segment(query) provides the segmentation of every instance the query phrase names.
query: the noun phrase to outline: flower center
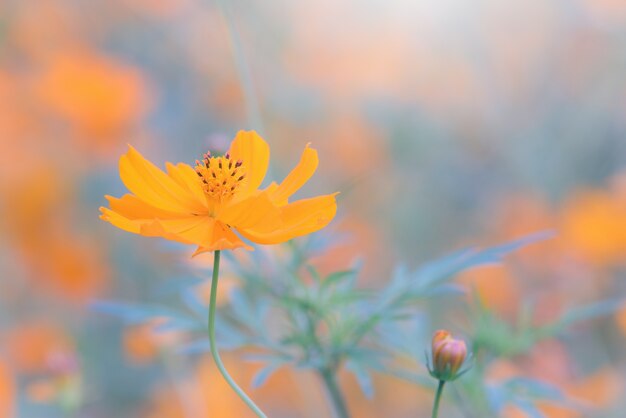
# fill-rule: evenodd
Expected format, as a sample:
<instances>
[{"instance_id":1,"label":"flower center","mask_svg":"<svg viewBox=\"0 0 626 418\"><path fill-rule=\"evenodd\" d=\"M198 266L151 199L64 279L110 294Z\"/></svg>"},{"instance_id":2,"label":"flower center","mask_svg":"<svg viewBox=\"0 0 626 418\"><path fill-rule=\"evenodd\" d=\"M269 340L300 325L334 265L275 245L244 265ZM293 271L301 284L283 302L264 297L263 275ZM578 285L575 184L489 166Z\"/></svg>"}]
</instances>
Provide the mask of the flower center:
<instances>
[{"instance_id":1,"label":"flower center","mask_svg":"<svg viewBox=\"0 0 626 418\"><path fill-rule=\"evenodd\" d=\"M227 152L224 156L213 157L208 151L203 157L202 161L196 160L195 170L202 182L203 188L206 194L215 199L222 200L232 197L245 178L245 173L242 166L243 164L242 160L234 161Z\"/></svg>"}]
</instances>

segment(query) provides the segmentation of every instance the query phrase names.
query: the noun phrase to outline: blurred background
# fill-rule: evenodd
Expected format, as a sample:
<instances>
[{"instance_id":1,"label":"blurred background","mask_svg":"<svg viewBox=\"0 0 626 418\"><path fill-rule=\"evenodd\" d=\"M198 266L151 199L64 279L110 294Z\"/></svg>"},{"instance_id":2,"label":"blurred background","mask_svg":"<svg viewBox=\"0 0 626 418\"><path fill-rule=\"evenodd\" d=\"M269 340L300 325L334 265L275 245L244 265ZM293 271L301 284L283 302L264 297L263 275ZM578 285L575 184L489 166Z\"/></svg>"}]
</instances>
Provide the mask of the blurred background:
<instances>
[{"instance_id":1,"label":"blurred background","mask_svg":"<svg viewBox=\"0 0 626 418\"><path fill-rule=\"evenodd\" d=\"M163 355L177 340L142 327L129 327L90 310L89 303L96 299L149 300L153 289L176 279L172 265L210 262L209 254L190 261L191 247L180 257L168 256L161 241L127 234L97 219L106 194L119 196L125 192L117 172L117 160L130 143L161 168L166 161L191 163L207 150L224 150L239 129L257 129L272 147L271 179L281 179L295 164L308 141L320 152L320 168L301 196L341 191L338 217L324 233L337 244L317 254L313 262L325 271L341 270L360 257L365 265L359 281L363 287L382 286L397 262L414 266L469 244L490 245L540 230L555 229L557 237L517 253L502 267L479 268L458 279L475 288L484 303L504 318L513 318L524 300L534 300L537 321L552 317L567 307L626 293L626 3L621 0L474 0L213 1L195 0L0 0L0 417L68 417L66 404L81 403L74 416L152 418L247 417L248 412L222 382L207 356L192 363L176 355ZM561 407L543 407L546 417L621 417L625 408L626 309L575 329L571 340L548 340L535 347L523 363L501 362L493 366L493 379L511 371L550 382L590 408L584 413ZM410 417L428 414L433 394L389 377L375 377L375 398L366 400L348 375L342 382L355 417ZM251 395L286 417L329 417L318 382L304 371L282 370ZM226 354L226 362L245 387L256 367ZM506 417L524 416L511 409Z\"/></svg>"}]
</instances>

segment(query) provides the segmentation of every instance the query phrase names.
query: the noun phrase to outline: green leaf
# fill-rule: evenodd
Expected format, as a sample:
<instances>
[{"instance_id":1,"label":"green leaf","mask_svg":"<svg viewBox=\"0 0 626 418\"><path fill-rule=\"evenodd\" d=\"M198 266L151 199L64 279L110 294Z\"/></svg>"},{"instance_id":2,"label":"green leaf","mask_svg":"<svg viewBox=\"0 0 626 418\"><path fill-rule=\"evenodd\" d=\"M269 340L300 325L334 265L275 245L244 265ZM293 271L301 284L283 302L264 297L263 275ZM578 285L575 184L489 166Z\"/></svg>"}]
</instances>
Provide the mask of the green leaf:
<instances>
[{"instance_id":1,"label":"green leaf","mask_svg":"<svg viewBox=\"0 0 626 418\"><path fill-rule=\"evenodd\" d=\"M253 377L252 381L251 386L255 389L263 385L271 375L275 373L279 369L284 366L284 362L277 362L275 363L271 363L264 367Z\"/></svg>"},{"instance_id":2,"label":"green leaf","mask_svg":"<svg viewBox=\"0 0 626 418\"><path fill-rule=\"evenodd\" d=\"M413 275L415 282L420 284L420 288L426 288L443 282L459 272L478 266L500 263L505 256L527 245L553 237L554 233L550 231L543 231L497 246L481 250L471 248L459 251L441 259L426 264L415 273Z\"/></svg>"},{"instance_id":3,"label":"green leaf","mask_svg":"<svg viewBox=\"0 0 626 418\"><path fill-rule=\"evenodd\" d=\"M365 367L361 363L354 360L350 360L346 362L346 369L353 373L361 389L367 398L372 398L374 394L374 389L373 382L371 376Z\"/></svg>"},{"instance_id":4,"label":"green leaf","mask_svg":"<svg viewBox=\"0 0 626 418\"><path fill-rule=\"evenodd\" d=\"M198 354L208 352L210 351L210 341L207 339L202 339L188 343L177 349L177 352L181 354Z\"/></svg>"},{"instance_id":5,"label":"green leaf","mask_svg":"<svg viewBox=\"0 0 626 418\"><path fill-rule=\"evenodd\" d=\"M195 319L187 316L178 311L158 305L146 304L137 304L112 301L95 301L90 304L91 310L110 315L115 316L130 324L144 323L157 318L164 318L172 320L176 319L182 323L197 322Z\"/></svg>"},{"instance_id":6,"label":"green leaf","mask_svg":"<svg viewBox=\"0 0 626 418\"><path fill-rule=\"evenodd\" d=\"M357 271L353 270L346 270L333 273L327 276L322 282L321 286L321 290L326 290L330 287L337 285L340 285L345 282L348 282L348 288L350 288L355 279L357 275Z\"/></svg>"},{"instance_id":7,"label":"green leaf","mask_svg":"<svg viewBox=\"0 0 626 418\"><path fill-rule=\"evenodd\" d=\"M429 389L436 389L436 380L431 377L414 373L403 369L397 369L390 367L380 367L376 365L371 365L370 368L384 374L398 378Z\"/></svg>"},{"instance_id":8,"label":"green leaf","mask_svg":"<svg viewBox=\"0 0 626 418\"><path fill-rule=\"evenodd\" d=\"M230 301L230 307L237 318L241 323L253 328L256 327L261 326L263 320L254 309L254 304L241 289L235 288L229 293Z\"/></svg>"},{"instance_id":9,"label":"green leaf","mask_svg":"<svg viewBox=\"0 0 626 418\"><path fill-rule=\"evenodd\" d=\"M203 303L198 296L197 291L193 288L187 288L181 291L181 298L187 307L193 311L197 315L202 318L208 318L208 306Z\"/></svg>"},{"instance_id":10,"label":"green leaf","mask_svg":"<svg viewBox=\"0 0 626 418\"><path fill-rule=\"evenodd\" d=\"M503 387L507 390L519 396L520 395L536 399L556 401L565 401L565 396L561 390L556 386L546 382L535 379L523 377L514 377L504 382Z\"/></svg>"},{"instance_id":11,"label":"green leaf","mask_svg":"<svg viewBox=\"0 0 626 418\"><path fill-rule=\"evenodd\" d=\"M557 333L570 326L578 322L595 319L606 316L611 315L625 306L625 302L622 298L618 300L607 300L580 307L575 307L565 312L565 314L558 320L555 323L548 326L548 330L554 333Z\"/></svg>"},{"instance_id":12,"label":"green leaf","mask_svg":"<svg viewBox=\"0 0 626 418\"><path fill-rule=\"evenodd\" d=\"M313 279L317 284L320 284L322 280L320 275L316 268L314 266L310 265L306 265L305 267Z\"/></svg>"}]
</instances>

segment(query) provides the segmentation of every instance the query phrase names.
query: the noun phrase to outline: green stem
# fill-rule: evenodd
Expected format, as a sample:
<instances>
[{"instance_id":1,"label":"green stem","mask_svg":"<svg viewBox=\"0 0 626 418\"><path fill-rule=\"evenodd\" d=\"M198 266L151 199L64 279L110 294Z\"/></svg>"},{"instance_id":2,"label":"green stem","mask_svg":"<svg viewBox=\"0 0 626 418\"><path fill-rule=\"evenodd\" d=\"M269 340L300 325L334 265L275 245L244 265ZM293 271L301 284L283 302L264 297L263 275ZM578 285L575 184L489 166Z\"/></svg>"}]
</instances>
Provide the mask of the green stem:
<instances>
[{"instance_id":1,"label":"green stem","mask_svg":"<svg viewBox=\"0 0 626 418\"><path fill-rule=\"evenodd\" d=\"M334 412L334 416L337 418L349 418L349 415L345 401L338 386L334 373L329 369L319 371L325 385L326 390L331 400Z\"/></svg>"},{"instance_id":2,"label":"green stem","mask_svg":"<svg viewBox=\"0 0 626 418\"><path fill-rule=\"evenodd\" d=\"M432 414L432 418L436 418L438 417L438 413L441 396L442 395L445 382L444 380L440 380L439 383L435 398Z\"/></svg>"},{"instance_id":3,"label":"green stem","mask_svg":"<svg viewBox=\"0 0 626 418\"><path fill-rule=\"evenodd\" d=\"M229 374L223 364L218 351L215 339L215 318L217 291L220 259L220 251L218 250L214 252L214 259L209 309L208 326L211 354L220 372L229 385L254 413L260 418L268 418L261 410L246 394L234 381Z\"/></svg>"}]
</instances>

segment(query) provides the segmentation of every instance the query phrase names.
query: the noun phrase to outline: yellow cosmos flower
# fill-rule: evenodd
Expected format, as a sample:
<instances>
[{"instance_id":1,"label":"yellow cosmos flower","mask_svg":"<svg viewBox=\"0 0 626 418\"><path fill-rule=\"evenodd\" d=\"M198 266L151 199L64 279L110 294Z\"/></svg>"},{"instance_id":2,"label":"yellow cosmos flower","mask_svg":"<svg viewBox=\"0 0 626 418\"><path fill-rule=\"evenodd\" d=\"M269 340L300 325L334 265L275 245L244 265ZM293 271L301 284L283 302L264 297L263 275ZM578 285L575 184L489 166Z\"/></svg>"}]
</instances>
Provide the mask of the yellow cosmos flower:
<instances>
[{"instance_id":1,"label":"yellow cosmos flower","mask_svg":"<svg viewBox=\"0 0 626 418\"><path fill-rule=\"evenodd\" d=\"M193 167L183 163L176 164L166 163L167 173L161 170L146 159L132 147L120 159L120 177L131 193L119 198L107 196L111 208L101 208L101 218L124 230L146 236L154 236L199 246L194 255L204 252L239 248L251 249L234 231L253 242L261 244L276 244L320 230L332 220L336 212L336 193L290 202L289 198L306 183L316 170L318 163L317 152L307 145L298 164L280 184L272 183L265 189L259 189L269 165L269 146L255 131L240 131L224 156L212 156L209 152Z\"/></svg>"}]
</instances>

